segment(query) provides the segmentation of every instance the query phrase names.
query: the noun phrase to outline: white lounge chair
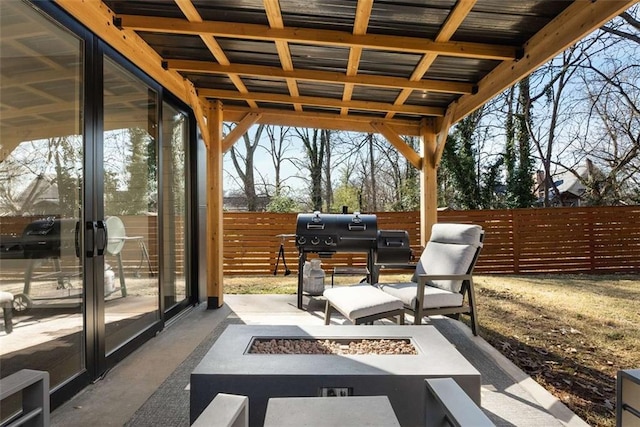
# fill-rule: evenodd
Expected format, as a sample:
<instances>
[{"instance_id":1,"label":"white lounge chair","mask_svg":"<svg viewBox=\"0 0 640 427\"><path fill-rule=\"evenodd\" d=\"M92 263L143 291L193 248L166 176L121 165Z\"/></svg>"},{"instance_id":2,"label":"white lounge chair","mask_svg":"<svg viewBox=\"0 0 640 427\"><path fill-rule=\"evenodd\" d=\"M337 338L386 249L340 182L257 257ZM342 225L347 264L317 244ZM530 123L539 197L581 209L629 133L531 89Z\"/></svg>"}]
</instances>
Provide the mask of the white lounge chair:
<instances>
[{"instance_id":1,"label":"white lounge chair","mask_svg":"<svg viewBox=\"0 0 640 427\"><path fill-rule=\"evenodd\" d=\"M477 225L443 223L433 224L431 237L416 265L383 265L379 268L416 268L411 281L398 283L378 283L377 288L402 300L405 310L414 315L414 324L421 324L424 316L443 314L458 318L461 313L470 315L472 332L477 335L478 329L472 273L483 244L484 234L483 228Z\"/></svg>"}]
</instances>

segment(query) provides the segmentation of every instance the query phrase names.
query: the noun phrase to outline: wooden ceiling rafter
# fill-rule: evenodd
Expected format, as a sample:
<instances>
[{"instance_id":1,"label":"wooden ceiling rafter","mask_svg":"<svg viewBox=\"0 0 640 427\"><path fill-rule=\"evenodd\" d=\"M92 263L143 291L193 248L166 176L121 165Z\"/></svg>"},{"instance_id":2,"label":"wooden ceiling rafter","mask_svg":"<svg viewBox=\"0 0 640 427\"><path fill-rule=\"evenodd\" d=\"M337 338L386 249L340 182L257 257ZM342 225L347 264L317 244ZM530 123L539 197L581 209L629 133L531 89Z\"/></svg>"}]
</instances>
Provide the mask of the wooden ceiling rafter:
<instances>
[{"instance_id":1,"label":"wooden ceiling rafter","mask_svg":"<svg viewBox=\"0 0 640 427\"><path fill-rule=\"evenodd\" d=\"M370 101L360 101L356 100L344 101L334 98L330 98L307 96L292 97L284 94L265 93L251 92L247 94L241 94L235 91L219 89L199 89L198 93L202 96L210 98L233 100L244 100L248 99L256 101L284 104L289 104L296 103L319 107L336 108L343 108L366 111L374 111L385 112L391 110L401 113L419 116L443 116L446 109L437 107L428 107L409 105L403 105L395 106L389 103Z\"/></svg>"},{"instance_id":2,"label":"wooden ceiling rafter","mask_svg":"<svg viewBox=\"0 0 640 427\"><path fill-rule=\"evenodd\" d=\"M458 0L454 7L445 20L434 40L437 42L448 42L474 6L477 0ZM408 80L415 81L420 81L427 72L436 59L438 55L434 53L428 53L423 56ZM405 103L413 91L409 89L403 89L393 105L400 105ZM395 113L389 112L385 118L392 118Z\"/></svg>"},{"instance_id":3,"label":"wooden ceiling rafter","mask_svg":"<svg viewBox=\"0 0 640 427\"><path fill-rule=\"evenodd\" d=\"M184 102L189 103L190 99L188 93L185 89L185 78L177 72L163 68L163 58L152 49L135 31L118 28L112 24L117 16L101 1L54 0L56 3L101 38L173 93Z\"/></svg>"},{"instance_id":4,"label":"wooden ceiling rafter","mask_svg":"<svg viewBox=\"0 0 640 427\"><path fill-rule=\"evenodd\" d=\"M283 29L284 25L279 4L279 0L264 0L265 11L270 27L278 29ZM287 41L276 40L275 43L282 69L285 71L293 71L293 63L290 50ZM296 80L291 78L285 78L290 95L294 98L300 96ZM302 111L302 105L298 103L293 103L295 111Z\"/></svg>"},{"instance_id":5,"label":"wooden ceiling rafter","mask_svg":"<svg viewBox=\"0 0 640 427\"><path fill-rule=\"evenodd\" d=\"M218 62L223 65L229 65L230 62L223 50L217 42L214 37L202 34L199 36L211 53ZM203 22L201 16L193 4L191 0L174 0L177 5L188 20L190 22ZM238 75L229 74L229 78L240 93L247 93L248 91L246 87ZM254 102L248 101L249 106L256 108L257 106Z\"/></svg>"},{"instance_id":6,"label":"wooden ceiling rafter","mask_svg":"<svg viewBox=\"0 0 640 427\"><path fill-rule=\"evenodd\" d=\"M420 90L437 93L464 94L470 94L474 92L474 85L464 82L440 80L423 80L412 81L407 78L376 75L366 75L360 74L353 76L349 76L344 73L327 71L297 69L292 71L285 71L278 67L241 64L233 64L226 66L205 61L191 60L167 59L165 63L168 68L176 71L226 75L230 73L239 75L266 78L292 79L305 81L340 84L351 84L355 86L365 86L398 89L405 89Z\"/></svg>"},{"instance_id":7,"label":"wooden ceiling rafter","mask_svg":"<svg viewBox=\"0 0 640 427\"><path fill-rule=\"evenodd\" d=\"M360 47L364 49L420 54L433 53L441 55L463 58L498 60L513 60L517 58L518 49L512 46L465 42L437 42L424 38L374 34L357 35L335 30L331 30L287 27L280 29L258 24L236 23L216 21L190 22L184 19L130 15L118 15L119 26L134 31L143 31L172 34L195 35L208 35L219 37L273 42L280 40L288 42L307 45L340 47L345 48Z\"/></svg>"},{"instance_id":8,"label":"wooden ceiling rafter","mask_svg":"<svg viewBox=\"0 0 640 427\"><path fill-rule=\"evenodd\" d=\"M373 0L358 0L356 8L353 30L353 35L365 35L367 29L373 5ZM346 75L350 77L356 76L359 66L362 51L362 47L351 47L349 53ZM342 100L346 102L350 101L353 93L354 86L353 82L344 84ZM344 115L348 113L348 108L341 108L340 114Z\"/></svg>"},{"instance_id":9,"label":"wooden ceiling rafter","mask_svg":"<svg viewBox=\"0 0 640 427\"><path fill-rule=\"evenodd\" d=\"M419 106L406 104L412 94L421 89L426 93L437 92L446 94L425 98L423 105L445 106L446 112L435 120L438 132L445 132L447 123L454 124L557 53L634 4L636 0L576 0L523 45L511 46L450 41L473 6L474 0L458 0L434 39L371 33L366 17L372 14L367 1L362 0L357 3L352 31L310 27L285 27L281 9L268 11L270 0L263 0L269 25L234 22L203 21L191 0L174 0L186 18L166 18L139 13L135 15L115 14L101 1L53 0L60 6L174 94L197 109L207 102L198 92L191 94L192 81L184 78L189 73L226 75L240 93L248 93L242 79L249 76L270 80L279 79L286 81L289 95L294 94L292 82L297 87L304 81L340 86L331 97L309 97L309 101L331 105L313 105L306 111L295 111L296 107L280 109L277 105L262 105L251 99L243 99L247 106L225 105L225 117L241 120L251 111L262 113L259 123L307 126L320 123L328 128L369 132L373 121L381 121L401 135L419 135L422 115L414 119L412 114L396 118L404 112ZM240 58L232 64L217 41L219 37L246 40L266 41L290 47L292 43L303 46L337 47L349 50L350 58L344 71L328 71L314 65L307 68L295 67L290 55L280 54L280 67L245 64ZM212 56L210 63L162 58L156 46L148 44L137 31L200 36ZM452 64L458 58L474 58L490 67L488 60L502 61L478 83L470 78L447 72L442 73L448 81L424 80L434 59L445 55ZM420 62L407 77L400 78L383 71L363 73L358 56L364 50L384 56L388 54L421 54ZM379 115L375 87L388 92L395 89L395 106ZM375 90L361 90L361 96L369 95L370 106L374 108L363 111L352 110L351 98L359 86ZM290 97L304 108L303 97ZM437 135L436 139L441 142L443 135Z\"/></svg>"},{"instance_id":10,"label":"wooden ceiling rafter","mask_svg":"<svg viewBox=\"0 0 640 427\"><path fill-rule=\"evenodd\" d=\"M222 142L222 148L223 152L228 151L235 143L241 137L249 130L249 128L258 122L262 115L259 113L254 112L250 112L239 121L236 125L224 138Z\"/></svg>"},{"instance_id":11,"label":"wooden ceiling rafter","mask_svg":"<svg viewBox=\"0 0 640 427\"><path fill-rule=\"evenodd\" d=\"M230 105L225 105L224 110L225 121L238 122L249 113L260 113L261 117L256 123L282 126L340 130L366 133L371 132L371 117L354 114L343 116L334 113L310 111L297 112L289 109L260 108L256 110L245 107ZM380 120L400 135L415 136L420 136L420 122L414 120L398 119L386 120L380 115Z\"/></svg>"}]
</instances>

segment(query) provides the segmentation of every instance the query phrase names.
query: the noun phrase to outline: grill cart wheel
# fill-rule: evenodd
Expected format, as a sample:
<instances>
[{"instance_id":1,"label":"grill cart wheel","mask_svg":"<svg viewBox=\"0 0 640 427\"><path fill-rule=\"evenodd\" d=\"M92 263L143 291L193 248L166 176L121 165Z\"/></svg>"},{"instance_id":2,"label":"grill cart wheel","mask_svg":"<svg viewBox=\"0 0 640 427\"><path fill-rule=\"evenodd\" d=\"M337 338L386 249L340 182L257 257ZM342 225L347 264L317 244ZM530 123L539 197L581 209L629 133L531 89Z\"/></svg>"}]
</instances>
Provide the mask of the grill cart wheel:
<instances>
[{"instance_id":1,"label":"grill cart wheel","mask_svg":"<svg viewBox=\"0 0 640 427\"><path fill-rule=\"evenodd\" d=\"M32 300L28 295L22 293L14 296L13 303L13 309L14 313L19 314L25 314L31 309L33 305Z\"/></svg>"}]
</instances>

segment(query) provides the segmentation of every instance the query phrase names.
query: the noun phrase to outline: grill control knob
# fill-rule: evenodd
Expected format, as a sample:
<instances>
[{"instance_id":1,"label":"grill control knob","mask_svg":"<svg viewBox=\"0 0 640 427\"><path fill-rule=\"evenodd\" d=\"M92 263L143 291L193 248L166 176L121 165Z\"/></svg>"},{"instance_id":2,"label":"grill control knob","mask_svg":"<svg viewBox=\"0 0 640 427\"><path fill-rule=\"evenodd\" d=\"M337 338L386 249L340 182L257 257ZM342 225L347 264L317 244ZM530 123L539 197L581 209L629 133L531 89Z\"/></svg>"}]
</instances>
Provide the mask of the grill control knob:
<instances>
[{"instance_id":1,"label":"grill control knob","mask_svg":"<svg viewBox=\"0 0 640 427\"><path fill-rule=\"evenodd\" d=\"M314 245L318 245L320 242L319 238L316 236L314 236L311 240L311 244Z\"/></svg>"},{"instance_id":2,"label":"grill control knob","mask_svg":"<svg viewBox=\"0 0 640 427\"><path fill-rule=\"evenodd\" d=\"M328 246L335 244L333 243L333 239L332 237L328 237L324 240L324 244Z\"/></svg>"},{"instance_id":3,"label":"grill control knob","mask_svg":"<svg viewBox=\"0 0 640 427\"><path fill-rule=\"evenodd\" d=\"M306 244L307 239L305 238L307 237L301 236L298 239L298 243L299 245L303 245Z\"/></svg>"}]
</instances>

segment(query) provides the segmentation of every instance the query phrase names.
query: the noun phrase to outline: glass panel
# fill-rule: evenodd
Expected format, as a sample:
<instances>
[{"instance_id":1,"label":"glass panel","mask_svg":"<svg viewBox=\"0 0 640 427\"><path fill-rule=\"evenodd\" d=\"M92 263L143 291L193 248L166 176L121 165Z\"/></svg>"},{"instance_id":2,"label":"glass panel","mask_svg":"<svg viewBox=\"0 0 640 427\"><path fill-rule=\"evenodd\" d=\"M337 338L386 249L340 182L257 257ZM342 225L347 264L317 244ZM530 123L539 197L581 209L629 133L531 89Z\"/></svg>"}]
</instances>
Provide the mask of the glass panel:
<instances>
[{"instance_id":1,"label":"glass panel","mask_svg":"<svg viewBox=\"0 0 640 427\"><path fill-rule=\"evenodd\" d=\"M105 274L104 289L106 301L105 305L106 351L107 355L159 319L159 306L157 268L158 239L157 226L157 135L157 94L140 80L105 56L104 63L104 145L103 153L104 177L104 212L109 237L105 260Z\"/></svg>"},{"instance_id":2,"label":"glass panel","mask_svg":"<svg viewBox=\"0 0 640 427\"><path fill-rule=\"evenodd\" d=\"M85 368L85 342L83 324L83 265L78 244L83 240L76 225L82 220L83 164L82 108L83 42L47 19L25 3L4 0L0 5L0 98L2 102L0 121L0 290L3 311L12 318L0 322L0 375L4 377L24 368L43 370L50 372L50 384L53 389ZM12 409L12 403L2 402L2 418Z\"/></svg>"},{"instance_id":3,"label":"glass panel","mask_svg":"<svg viewBox=\"0 0 640 427\"><path fill-rule=\"evenodd\" d=\"M162 195L163 211L163 293L165 301L165 310L167 310L187 297L186 262L186 238L185 234L186 214L186 182L187 178L185 169L186 155L186 145L188 138L188 126L187 117L167 103L163 103L163 120L162 124L163 134L163 151L162 155L163 163L163 190Z\"/></svg>"}]
</instances>

